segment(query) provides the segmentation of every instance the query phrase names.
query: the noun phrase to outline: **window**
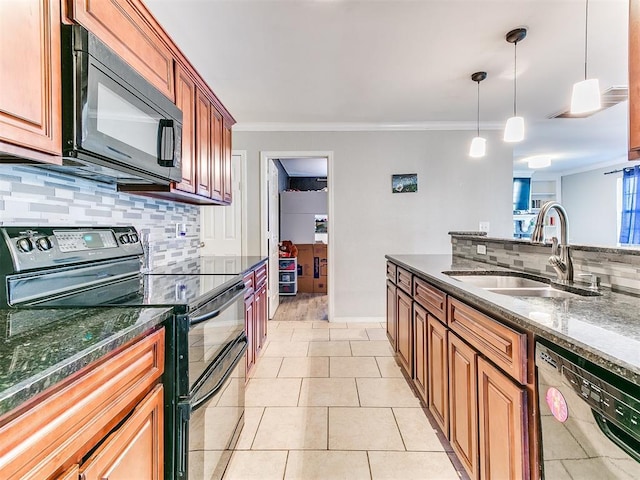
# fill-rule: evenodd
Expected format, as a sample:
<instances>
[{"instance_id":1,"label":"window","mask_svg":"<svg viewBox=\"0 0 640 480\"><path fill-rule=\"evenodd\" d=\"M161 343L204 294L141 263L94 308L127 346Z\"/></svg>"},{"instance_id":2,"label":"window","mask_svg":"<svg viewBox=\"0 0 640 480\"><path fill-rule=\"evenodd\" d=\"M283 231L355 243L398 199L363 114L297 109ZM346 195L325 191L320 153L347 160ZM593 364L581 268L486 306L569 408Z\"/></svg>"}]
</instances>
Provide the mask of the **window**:
<instances>
[{"instance_id":1,"label":"window","mask_svg":"<svg viewBox=\"0 0 640 480\"><path fill-rule=\"evenodd\" d=\"M636 166L632 168L625 168L622 181L622 208L620 238L620 244L640 244L640 190L638 185L640 178L640 166Z\"/></svg>"}]
</instances>

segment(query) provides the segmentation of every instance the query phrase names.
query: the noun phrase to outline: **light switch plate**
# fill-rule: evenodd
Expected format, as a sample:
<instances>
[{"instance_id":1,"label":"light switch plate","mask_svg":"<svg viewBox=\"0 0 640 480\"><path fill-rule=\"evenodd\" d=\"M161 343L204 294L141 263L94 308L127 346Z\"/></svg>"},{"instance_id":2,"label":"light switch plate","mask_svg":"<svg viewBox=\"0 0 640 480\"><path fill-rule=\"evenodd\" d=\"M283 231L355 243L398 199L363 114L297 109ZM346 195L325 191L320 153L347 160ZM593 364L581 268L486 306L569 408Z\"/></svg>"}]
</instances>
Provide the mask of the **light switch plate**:
<instances>
[{"instance_id":1,"label":"light switch plate","mask_svg":"<svg viewBox=\"0 0 640 480\"><path fill-rule=\"evenodd\" d=\"M486 255L486 245L477 245L477 254Z\"/></svg>"},{"instance_id":2,"label":"light switch plate","mask_svg":"<svg viewBox=\"0 0 640 480\"><path fill-rule=\"evenodd\" d=\"M490 222L486 221L482 221L480 222L479 223L479 230L482 232L486 232L488 233L490 229Z\"/></svg>"}]
</instances>

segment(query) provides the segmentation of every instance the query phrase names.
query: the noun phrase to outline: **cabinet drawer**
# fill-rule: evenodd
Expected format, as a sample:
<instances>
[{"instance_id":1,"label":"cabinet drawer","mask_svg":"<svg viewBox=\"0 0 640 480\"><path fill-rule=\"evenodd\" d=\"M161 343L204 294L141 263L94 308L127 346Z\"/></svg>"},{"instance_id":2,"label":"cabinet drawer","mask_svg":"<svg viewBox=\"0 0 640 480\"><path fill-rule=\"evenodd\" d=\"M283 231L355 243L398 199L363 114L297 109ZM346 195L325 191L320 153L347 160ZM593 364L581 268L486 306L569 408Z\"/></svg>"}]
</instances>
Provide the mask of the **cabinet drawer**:
<instances>
[{"instance_id":1,"label":"cabinet drawer","mask_svg":"<svg viewBox=\"0 0 640 480\"><path fill-rule=\"evenodd\" d=\"M397 266L397 285L407 292L407 293L411 294L412 290L412 274L409 272Z\"/></svg>"},{"instance_id":2,"label":"cabinet drawer","mask_svg":"<svg viewBox=\"0 0 640 480\"><path fill-rule=\"evenodd\" d=\"M258 267L255 271L255 283L256 289L258 288L267 281L267 265L268 264L264 263Z\"/></svg>"},{"instance_id":3,"label":"cabinet drawer","mask_svg":"<svg viewBox=\"0 0 640 480\"><path fill-rule=\"evenodd\" d=\"M492 361L515 379L522 384L526 384L527 378L527 362L526 335L513 330L497 321L454 299L449 298L449 327L472 345L482 354Z\"/></svg>"},{"instance_id":4,"label":"cabinet drawer","mask_svg":"<svg viewBox=\"0 0 640 480\"><path fill-rule=\"evenodd\" d=\"M397 269L396 265L390 262L386 262L386 277L394 283L396 282Z\"/></svg>"},{"instance_id":5,"label":"cabinet drawer","mask_svg":"<svg viewBox=\"0 0 640 480\"><path fill-rule=\"evenodd\" d=\"M0 447L0 479L40 479L52 477L62 465L77 462L130 412L132 408L158 380L163 373L164 361L164 329L160 329L86 372L54 387L46 398L22 414L12 419L0 428L0 438L4 439Z\"/></svg>"},{"instance_id":6,"label":"cabinet drawer","mask_svg":"<svg viewBox=\"0 0 640 480\"><path fill-rule=\"evenodd\" d=\"M446 324L446 294L443 292L433 287L421 279L414 277L413 284L413 292L414 300L417 302L434 316Z\"/></svg>"}]
</instances>

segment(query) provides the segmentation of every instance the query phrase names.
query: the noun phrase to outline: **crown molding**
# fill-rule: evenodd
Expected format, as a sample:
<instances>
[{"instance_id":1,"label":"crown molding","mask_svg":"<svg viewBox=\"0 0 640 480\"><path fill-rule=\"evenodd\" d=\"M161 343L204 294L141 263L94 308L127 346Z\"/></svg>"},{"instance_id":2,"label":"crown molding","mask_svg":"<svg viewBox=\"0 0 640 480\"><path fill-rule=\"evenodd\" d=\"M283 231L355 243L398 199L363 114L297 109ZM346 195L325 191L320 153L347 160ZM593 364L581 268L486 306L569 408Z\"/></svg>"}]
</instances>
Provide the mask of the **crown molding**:
<instances>
[{"instance_id":1,"label":"crown molding","mask_svg":"<svg viewBox=\"0 0 640 480\"><path fill-rule=\"evenodd\" d=\"M460 131L476 130L476 123L465 121L432 121L428 122L379 123L313 123L261 122L238 122L233 127L233 131L254 132L279 132L312 131L337 132L352 131ZM480 130L500 130L504 128L504 122L487 122L480 124Z\"/></svg>"}]
</instances>

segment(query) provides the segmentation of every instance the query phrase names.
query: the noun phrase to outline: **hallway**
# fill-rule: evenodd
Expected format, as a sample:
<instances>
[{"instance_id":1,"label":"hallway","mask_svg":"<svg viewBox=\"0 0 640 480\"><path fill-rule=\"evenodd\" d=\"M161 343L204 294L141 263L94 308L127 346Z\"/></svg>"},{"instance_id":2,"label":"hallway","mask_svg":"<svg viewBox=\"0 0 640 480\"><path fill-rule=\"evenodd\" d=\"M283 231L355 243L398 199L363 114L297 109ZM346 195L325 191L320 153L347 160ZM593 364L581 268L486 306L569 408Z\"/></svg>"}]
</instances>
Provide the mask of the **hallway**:
<instances>
[{"instance_id":1,"label":"hallway","mask_svg":"<svg viewBox=\"0 0 640 480\"><path fill-rule=\"evenodd\" d=\"M407 384L393 358L384 327L382 323L333 323L309 320L294 321L272 320L269 324L269 342L256 366L246 392L245 425L225 476L225 480L276 479L284 480L341 479L412 479L455 480L459 478L435 431L424 414L417 398Z\"/></svg>"}]
</instances>

